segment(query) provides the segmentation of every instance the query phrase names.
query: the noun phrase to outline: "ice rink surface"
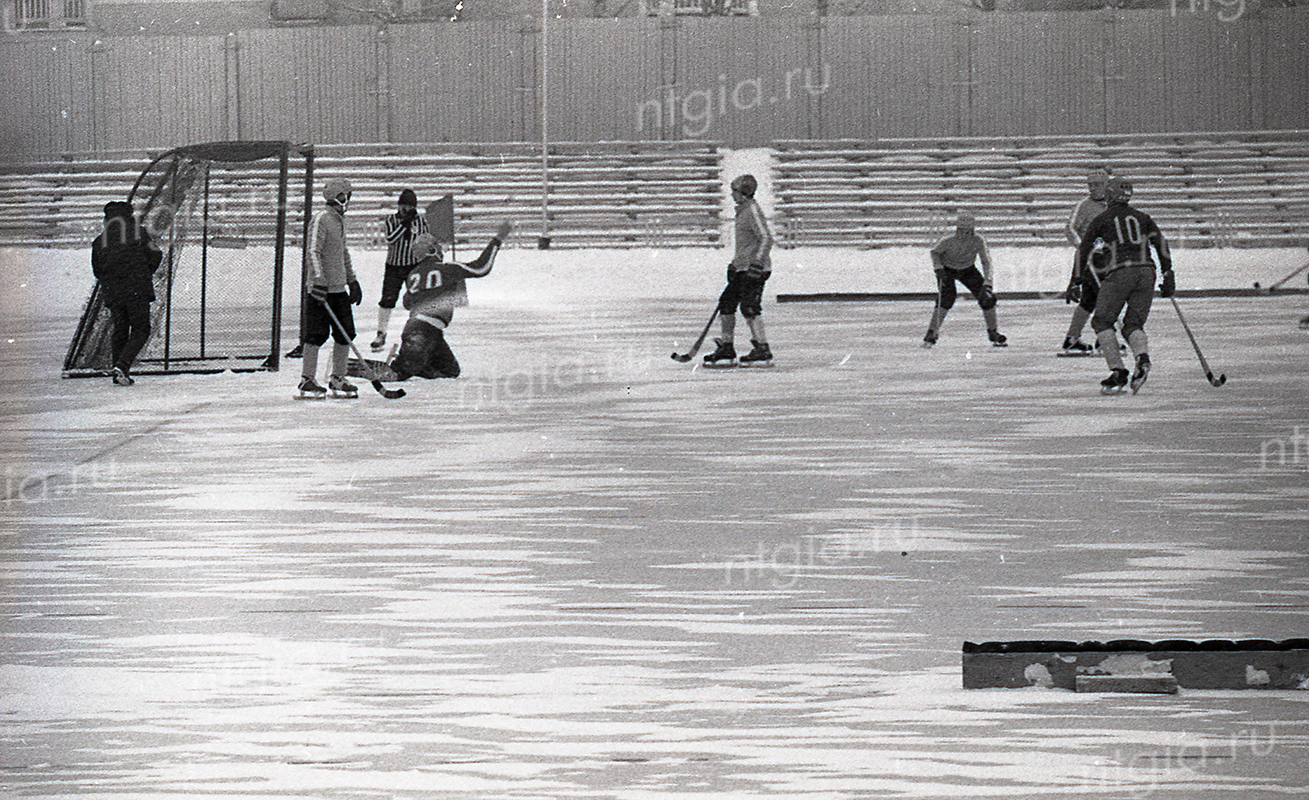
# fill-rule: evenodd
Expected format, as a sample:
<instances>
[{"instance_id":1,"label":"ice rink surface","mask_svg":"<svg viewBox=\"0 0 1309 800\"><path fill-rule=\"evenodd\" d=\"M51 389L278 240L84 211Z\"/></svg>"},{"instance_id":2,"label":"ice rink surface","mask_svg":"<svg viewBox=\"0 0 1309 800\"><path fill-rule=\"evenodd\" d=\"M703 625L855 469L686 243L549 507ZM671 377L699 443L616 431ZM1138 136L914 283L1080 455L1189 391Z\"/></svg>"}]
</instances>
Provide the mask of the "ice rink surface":
<instances>
[{"instance_id":1,"label":"ice rink surface","mask_svg":"<svg viewBox=\"0 0 1309 800\"><path fill-rule=\"evenodd\" d=\"M710 299L563 305L480 304L460 312L448 336L466 371L458 381L407 383L408 398L389 402L362 385L358 401L293 401L297 361L275 374L143 377L131 389L57 376L74 319L0 323L0 402L5 479L0 694L0 789L9 797L416 798L1259 798L1309 794L1309 692L1183 690L1178 696L1077 694L1059 690L961 690L960 643L993 639L1284 638L1309 635L1309 333L1296 328L1305 297L1181 300L1223 388L1208 385L1169 304L1158 300L1150 325L1155 371L1139 396L1100 397L1103 360L1055 358L1069 309L1058 301L1001 302L1000 318L1011 348L988 347L977 307L961 299L934 350L920 350L927 303L769 304L765 313L778 364L771 370L711 371L669 360L704 325Z\"/></svg>"}]
</instances>

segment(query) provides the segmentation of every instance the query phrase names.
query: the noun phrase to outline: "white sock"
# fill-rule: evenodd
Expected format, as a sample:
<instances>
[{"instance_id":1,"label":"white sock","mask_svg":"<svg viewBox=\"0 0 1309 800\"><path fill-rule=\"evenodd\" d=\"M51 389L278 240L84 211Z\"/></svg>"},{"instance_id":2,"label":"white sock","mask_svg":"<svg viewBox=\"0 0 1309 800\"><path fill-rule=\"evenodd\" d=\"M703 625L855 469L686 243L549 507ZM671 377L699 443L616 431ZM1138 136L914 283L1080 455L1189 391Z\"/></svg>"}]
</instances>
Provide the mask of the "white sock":
<instances>
[{"instance_id":1,"label":"white sock","mask_svg":"<svg viewBox=\"0 0 1309 800\"><path fill-rule=\"evenodd\" d=\"M1111 327L1097 333L1097 340L1101 347L1102 352L1110 369L1123 369L1124 367L1119 347L1119 342L1115 332Z\"/></svg>"},{"instance_id":2,"label":"white sock","mask_svg":"<svg viewBox=\"0 0 1309 800\"><path fill-rule=\"evenodd\" d=\"M332 356L332 377L343 377L347 374L348 362L348 358L350 350L349 345L341 344L334 344Z\"/></svg>"},{"instance_id":3,"label":"white sock","mask_svg":"<svg viewBox=\"0 0 1309 800\"><path fill-rule=\"evenodd\" d=\"M378 313L378 318L377 333L384 333L388 330L389 322L393 309L383 307L379 306Z\"/></svg>"},{"instance_id":4,"label":"white sock","mask_svg":"<svg viewBox=\"0 0 1309 800\"><path fill-rule=\"evenodd\" d=\"M1143 329L1139 329L1132 332L1128 339L1128 345L1134 356L1138 356L1148 353L1148 337Z\"/></svg>"},{"instance_id":5,"label":"white sock","mask_svg":"<svg viewBox=\"0 0 1309 800\"><path fill-rule=\"evenodd\" d=\"M319 347L315 346L305 345L302 350L302 377L312 378L316 377L318 363Z\"/></svg>"}]
</instances>

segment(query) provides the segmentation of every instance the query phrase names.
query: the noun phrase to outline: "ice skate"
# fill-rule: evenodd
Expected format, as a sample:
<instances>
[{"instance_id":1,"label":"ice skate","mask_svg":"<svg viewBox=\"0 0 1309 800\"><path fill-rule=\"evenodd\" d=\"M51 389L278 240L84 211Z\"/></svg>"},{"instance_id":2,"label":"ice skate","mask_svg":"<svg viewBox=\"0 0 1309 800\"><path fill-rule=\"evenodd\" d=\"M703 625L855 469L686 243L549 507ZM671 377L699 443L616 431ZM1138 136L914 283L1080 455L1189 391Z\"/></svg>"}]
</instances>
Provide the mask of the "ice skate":
<instances>
[{"instance_id":1,"label":"ice skate","mask_svg":"<svg viewBox=\"0 0 1309 800\"><path fill-rule=\"evenodd\" d=\"M375 352L381 351L385 347L387 339L387 335L385 331L378 331L375 338L372 341L370 345L370 349Z\"/></svg>"},{"instance_id":2,"label":"ice skate","mask_svg":"<svg viewBox=\"0 0 1309 800\"><path fill-rule=\"evenodd\" d=\"M134 379L121 367L115 366L112 371L112 380L115 386L130 386L134 384Z\"/></svg>"},{"instance_id":3,"label":"ice skate","mask_svg":"<svg viewBox=\"0 0 1309 800\"><path fill-rule=\"evenodd\" d=\"M340 399L352 399L358 397L358 391L356 386L350 383L342 376L333 376L329 378L328 386L333 398Z\"/></svg>"},{"instance_id":4,"label":"ice skate","mask_svg":"<svg viewBox=\"0 0 1309 800\"><path fill-rule=\"evenodd\" d=\"M298 386L299 399L322 399L326 397L327 389L316 382L314 378L310 376L303 376Z\"/></svg>"},{"instance_id":5,"label":"ice skate","mask_svg":"<svg viewBox=\"0 0 1309 800\"><path fill-rule=\"evenodd\" d=\"M734 344L731 340L715 339L717 349L703 358L704 367L715 368L733 367L738 363Z\"/></svg>"},{"instance_id":6,"label":"ice skate","mask_svg":"<svg viewBox=\"0 0 1309 800\"><path fill-rule=\"evenodd\" d=\"M1080 338L1066 337L1063 343L1061 350L1058 355L1065 357L1077 357L1090 356L1094 355L1095 349L1092 345L1082 342Z\"/></svg>"},{"instance_id":7,"label":"ice skate","mask_svg":"<svg viewBox=\"0 0 1309 800\"><path fill-rule=\"evenodd\" d=\"M1007 338L996 329L990 329L988 332L988 337L993 346L998 347L1007 347Z\"/></svg>"},{"instance_id":8,"label":"ice skate","mask_svg":"<svg viewBox=\"0 0 1309 800\"><path fill-rule=\"evenodd\" d=\"M922 347L926 349L929 349L937 343L939 336L936 331L929 329L923 338Z\"/></svg>"},{"instance_id":9,"label":"ice skate","mask_svg":"<svg viewBox=\"0 0 1309 800\"><path fill-rule=\"evenodd\" d=\"M743 367L769 367L773 366L773 356L769 345L765 342L759 342L752 339L752 348L750 352L740 357L738 364Z\"/></svg>"},{"instance_id":10,"label":"ice skate","mask_svg":"<svg viewBox=\"0 0 1309 800\"><path fill-rule=\"evenodd\" d=\"M1137 356L1135 369L1131 376L1130 383L1130 389L1132 394L1137 394L1146 381L1151 367L1151 363L1148 354L1143 353Z\"/></svg>"},{"instance_id":11,"label":"ice skate","mask_svg":"<svg viewBox=\"0 0 1309 800\"><path fill-rule=\"evenodd\" d=\"M1111 374L1101 382L1101 393L1107 395L1111 395L1122 394L1127 388L1129 381L1129 372L1124 368L1117 368L1112 370Z\"/></svg>"}]
</instances>

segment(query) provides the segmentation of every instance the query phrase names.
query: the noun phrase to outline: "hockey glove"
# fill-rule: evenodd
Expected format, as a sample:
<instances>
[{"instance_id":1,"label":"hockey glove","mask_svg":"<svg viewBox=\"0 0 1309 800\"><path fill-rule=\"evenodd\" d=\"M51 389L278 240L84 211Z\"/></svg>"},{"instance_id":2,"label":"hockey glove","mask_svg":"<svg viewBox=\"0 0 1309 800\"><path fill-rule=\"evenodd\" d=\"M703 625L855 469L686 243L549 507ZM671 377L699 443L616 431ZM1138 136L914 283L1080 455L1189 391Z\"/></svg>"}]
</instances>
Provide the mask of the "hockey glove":
<instances>
[{"instance_id":1,"label":"hockey glove","mask_svg":"<svg viewBox=\"0 0 1309 800\"><path fill-rule=\"evenodd\" d=\"M360 305L362 301L362 291L358 280L349 281L348 287L350 300L353 305Z\"/></svg>"},{"instance_id":2,"label":"hockey glove","mask_svg":"<svg viewBox=\"0 0 1309 800\"><path fill-rule=\"evenodd\" d=\"M1175 276L1172 270L1164 271L1160 287L1160 295L1164 298L1169 298L1173 296L1176 288L1175 281Z\"/></svg>"},{"instance_id":3,"label":"hockey glove","mask_svg":"<svg viewBox=\"0 0 1309 800\"><path fill-rule=\"evenodd\" d=\"M321 303L325 303L327 296L327 289L325 286L317 285L311 285L308 291L311 297Z\"/></svg>"},{"instance_id":4,"label":"hockey glove","mask_svg":"<svg viewBox=\"0 0 1309 800\"><path fill-rule=\"evenodd\" d=\"M1073 279L1069 284L1065 292L1064 297L1066 304L1080 303L1082 294L1082 287L1080 283Z\"/></svg>"}]
</instances>

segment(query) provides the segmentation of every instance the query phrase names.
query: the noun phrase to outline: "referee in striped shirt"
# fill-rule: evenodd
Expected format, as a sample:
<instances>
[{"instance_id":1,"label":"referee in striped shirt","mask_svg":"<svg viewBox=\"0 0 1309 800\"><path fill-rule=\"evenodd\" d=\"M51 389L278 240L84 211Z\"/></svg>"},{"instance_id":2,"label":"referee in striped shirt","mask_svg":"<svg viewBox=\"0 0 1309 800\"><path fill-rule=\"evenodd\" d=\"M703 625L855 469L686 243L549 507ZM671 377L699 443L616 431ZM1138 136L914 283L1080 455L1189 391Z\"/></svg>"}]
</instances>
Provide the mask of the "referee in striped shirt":
<instances>
[{"instance_id":1,"label":"referee in striped shirt","mask_svg":"<svg viewBox=\"0 0 1309 800\"><path fill-rule=\"evenodd\" d=\"M395 307L401 289L409 272L423 257L414 253L413 246L414 239L420 234L429 233L429 228L425 219L417 213L418 202L414 191L407 188L400 193L397 212L385 219L385 236L388 247L381 297L379 304L377 334L371 345L372 350L379 351L385 346L390 317ZM438 245L435 255L439 263L444 257Z\"/></svg>"}]
</instances>

